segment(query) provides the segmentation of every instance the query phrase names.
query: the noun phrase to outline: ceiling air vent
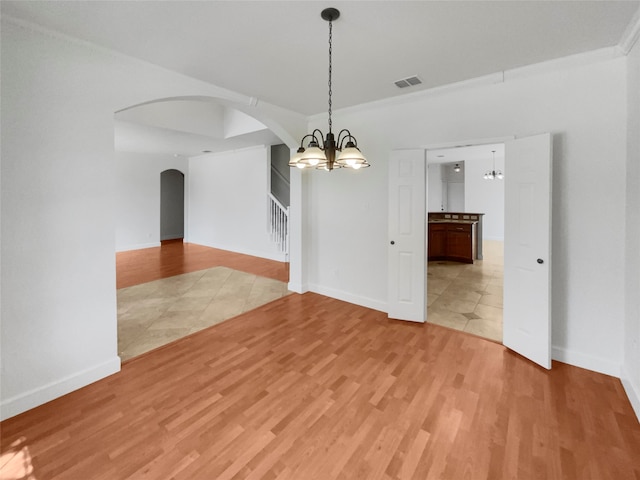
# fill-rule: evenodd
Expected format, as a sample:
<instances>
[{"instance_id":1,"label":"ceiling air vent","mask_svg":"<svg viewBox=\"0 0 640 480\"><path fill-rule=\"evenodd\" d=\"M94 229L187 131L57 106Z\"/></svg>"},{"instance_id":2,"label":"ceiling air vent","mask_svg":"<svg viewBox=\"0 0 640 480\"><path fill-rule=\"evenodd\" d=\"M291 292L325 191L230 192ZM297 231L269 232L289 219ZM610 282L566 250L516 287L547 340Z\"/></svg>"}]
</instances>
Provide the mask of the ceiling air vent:
<instances>
[{"instance_id":1,"label":"ceiling air vent","mask_svg":"<svg viewBox=\"0 0 640 480\"><path fill-rule=\"evenodd\" d=\"M421 84L422 80L417 76L412 76L394 82L397 87L400 88L404 88Z\"/></svg>"}]
</instances>

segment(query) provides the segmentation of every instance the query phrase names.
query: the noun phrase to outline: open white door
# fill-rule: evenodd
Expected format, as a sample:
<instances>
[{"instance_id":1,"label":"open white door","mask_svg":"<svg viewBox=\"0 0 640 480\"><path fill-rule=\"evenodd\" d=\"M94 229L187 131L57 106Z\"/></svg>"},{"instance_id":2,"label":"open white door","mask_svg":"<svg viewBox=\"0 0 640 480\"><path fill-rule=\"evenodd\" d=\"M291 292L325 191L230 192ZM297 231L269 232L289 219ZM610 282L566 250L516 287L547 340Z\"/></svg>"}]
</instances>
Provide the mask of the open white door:
<instances>
[{"instance_id":1,"label":"open white door","mask_svg":"<svg viewBox=\"0 0 640 480\"><path fill-rule=\"evenodd\" d=\"M505 144L505 214L503 344L509 348L547 369L551 368L551 178L552 153L551 134L545 134L509 141Z\"/></svg>"},{"instance_id":2,"label":"open white door","mask_svg":"<svg viewBox=\"0 0 640 480\"><path fill-rule=\"evenodd\" d=\"M389 318L419 322L424 322L426 317L425 246L426 200L426 159L424 150L394 150L389 161L389 217L388 226L389 230L388 259L388 314Z\"/></svg>"}]
</instances>

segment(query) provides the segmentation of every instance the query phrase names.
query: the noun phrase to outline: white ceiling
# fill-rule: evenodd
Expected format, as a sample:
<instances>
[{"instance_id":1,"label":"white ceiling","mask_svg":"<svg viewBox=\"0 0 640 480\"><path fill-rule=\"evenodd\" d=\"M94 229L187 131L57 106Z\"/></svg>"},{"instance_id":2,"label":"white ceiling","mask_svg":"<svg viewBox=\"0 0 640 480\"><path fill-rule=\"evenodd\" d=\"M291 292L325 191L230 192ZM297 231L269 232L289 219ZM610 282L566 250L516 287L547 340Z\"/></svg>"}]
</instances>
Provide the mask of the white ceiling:
<instances>
[{"instance_id":1,"label":"white ceiling","mask_svg":"<svg viewBox=\"0 0 640 480\"><path fill-rule=\"evenodd\" d=\"M640 6L640 1L241 1L99 1L0 1L1 14L30 22L119 52L309 116L327 111L328 47L328 24L319 15L325 7L336 7L342 12L333 29L333 109L371 102L601 48L614 47L623 40ZM199 155L205 150L218 152L260 144L282 143L271 131L259 128L233 135L223 135L217 126L223 125L224 116L239 113L195 102L169 102L146 112L121 112L115 116L115 142L117 150L188 156ZM448 149L430 160L447 163L471 159L471 155L487 156L487 145L477 150ZM396 80L416 75L425 83L400 90L393 84ZM182 118L182 124L171 122Z\"/></svg>"},{"instance_id":2,"label":"white ceiling","mask_svg":"<svg viewBox=\"0 0 640 480\"><path fill-rule=\"evenodd\" d=\"M44 26L165 67L263 101L308 115L325 112L327 108L328 23L320 18L321 9L331 6L341 10L341 16L334 24L333 109L369 102L588 51L617 45L640 5L638 1L252 1L10 1L2 0L2 14ZM418 74L424 85L399 90L393 81Z\"/></svg>"}]
</instances>

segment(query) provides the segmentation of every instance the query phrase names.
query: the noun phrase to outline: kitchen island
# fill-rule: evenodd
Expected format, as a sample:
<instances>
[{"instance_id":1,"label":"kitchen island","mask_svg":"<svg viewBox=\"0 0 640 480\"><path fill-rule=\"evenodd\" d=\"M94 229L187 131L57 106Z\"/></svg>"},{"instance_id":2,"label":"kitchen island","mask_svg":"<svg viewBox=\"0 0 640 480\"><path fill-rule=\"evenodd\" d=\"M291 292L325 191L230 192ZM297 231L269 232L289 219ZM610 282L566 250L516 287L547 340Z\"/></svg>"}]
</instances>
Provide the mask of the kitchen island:
<instances>
[{"instance_id":1,"label":"kitchen island","mask_svg":"<svg viewBox=\"0 0 640 480\"><path fill-rule=\"evenodd\" d=\"M445 212L430 212L428 219L428 260L444 260L473 263L475 259L482 259L482 216L485 214L477 213Z\"/></svg>"}]
</instances>

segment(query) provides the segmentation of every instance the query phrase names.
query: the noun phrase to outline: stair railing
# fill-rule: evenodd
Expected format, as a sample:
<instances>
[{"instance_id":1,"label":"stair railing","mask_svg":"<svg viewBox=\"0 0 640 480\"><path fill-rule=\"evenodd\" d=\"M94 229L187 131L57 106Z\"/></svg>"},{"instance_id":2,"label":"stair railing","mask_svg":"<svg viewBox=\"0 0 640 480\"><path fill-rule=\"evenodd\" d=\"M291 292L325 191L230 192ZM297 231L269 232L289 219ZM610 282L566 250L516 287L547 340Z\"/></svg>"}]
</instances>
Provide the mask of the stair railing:
<instances>
[{"instance_id":1,"label":"stair railing","mask_svg":"<svg viewBox=\"0 0 640 480\"><path fill-rule=\"evenodd\" d=\"M287 256L289 252L289 232L288 225L289 207L284 207L270 192L268 195L268 203L269 231L272 239L277 245L279 250Z\"/></svg>"}]
</instances>

